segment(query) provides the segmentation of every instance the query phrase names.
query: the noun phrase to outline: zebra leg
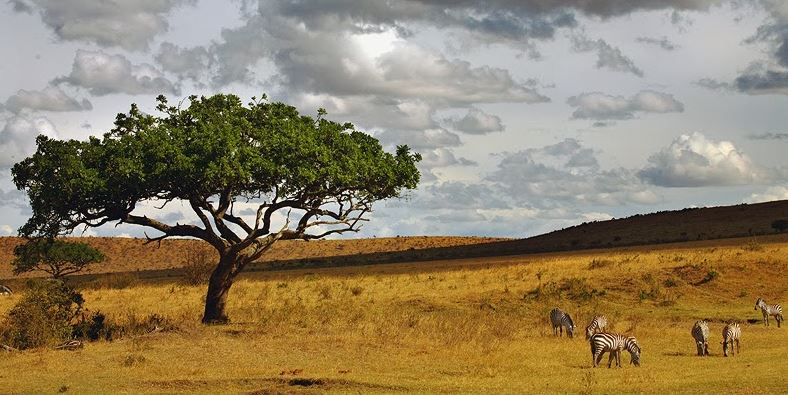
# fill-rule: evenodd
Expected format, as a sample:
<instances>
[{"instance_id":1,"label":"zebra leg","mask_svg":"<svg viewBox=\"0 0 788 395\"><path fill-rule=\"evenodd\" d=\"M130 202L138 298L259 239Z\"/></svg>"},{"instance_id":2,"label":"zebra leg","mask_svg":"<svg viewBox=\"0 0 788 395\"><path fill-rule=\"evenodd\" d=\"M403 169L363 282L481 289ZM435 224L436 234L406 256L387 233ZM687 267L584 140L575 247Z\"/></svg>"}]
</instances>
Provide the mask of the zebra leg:
<instances>
[{"instance_id":1,"label":"zebra leg","mask_svg":"<svg viewBox=\"0 0 788 395\"><path fill-rule=\"evenodd\" d=\"M736 341L736 350L739 354L740 352L740 343L739 339L734 340Z\"/></svg>"},{"instance_id":2,"label":"zebra leg","mask_svg":"<svg viewBox=\"0 0 788 395\"><path fill-rule=\"evenodd\" d=\"M598 366L601 361L604 352L597 352L592 356L593 360L593 366L596 367Z\"/></svg>"},{"instance_id":3,"label":"zebra leg","mask_svg":"<svg viewBox=\"0 0 788 395\"><path fill-rule=\"evenodd\" d=\"M616 351L615 350L611 350L609 353L608 369L609 368L611 368L612 362L614 360Z\"/></svg>"},{"instance_id":4,"label":"zebra leg","mask_svg":"<svg viewBox=\"0 0 788 395\"><path fill-rule=\"evenodd\" d=\"M782 327L781 326L781 323L783 319L782 315L781 314L777 314L775 318L776 319L778 328Z\"/></svg>"},{"instance_id":5,"label":"zebra leg","mask_svg":"<svg viewBox=\"0 0 788 395\"><path fill-rule=\"evenodd\" d=\"M617 350L616 355L616 366L619 368L621 368L621 350Z\"/></svg>"}]
</instances>

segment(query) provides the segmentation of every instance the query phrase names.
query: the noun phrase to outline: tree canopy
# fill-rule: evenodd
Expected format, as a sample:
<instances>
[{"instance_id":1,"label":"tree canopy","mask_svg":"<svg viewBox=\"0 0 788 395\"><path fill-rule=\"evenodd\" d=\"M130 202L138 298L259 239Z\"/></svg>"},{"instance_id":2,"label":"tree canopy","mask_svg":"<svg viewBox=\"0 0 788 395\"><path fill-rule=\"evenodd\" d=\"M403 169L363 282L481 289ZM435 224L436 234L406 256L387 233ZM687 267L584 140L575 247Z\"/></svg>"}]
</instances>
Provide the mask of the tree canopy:
<instances>
[{"instance_id":1,"label":"tree canopy","mask_svg":"<svg viewBox=\"0 0 788 395\"><path fill-rule=\"evenodd\" d=\"M405 146L398 146L393 154L386 151L374 137L356 130L352 124L328 121L324 110L319 110L316 118L302 115L291 105L254 98L247 106L235 95L218 94L210 97L189 96L188 106L171 106L163 95L157 98L160 116L144 113L133 103L129 112L117 115L114 128L101 138L92 137L85 141L53 139L42 135L37 138L37 152L12 167L15 185L28 193L33 214L20 229L20 235L31 237L50 237L69 233L79 226L96 227L110 222L140 225L159 231L151 241L174 236L188 236L205 240L219 252L220 260L209 284L206 312L213 296L225 297L233 278L247 263L256 259L276 241L282 239L316 239L332 234L358 231L375 201L400 196L403 190L415 188L420 178L415 164L422 158ZM173 201L187 202L199 222L169 224L135 211L142 202L153 202L161 207ZM243 215L233 208L238 202L254 204L253 215ZM273 225L276 213L287 218L282 227ZM224 282L222 295L213 295L218 282Z\"/></svg>"},{"instance_id":2,"label":"tree canopy","mask_svg":"<svg viewBox=\"0 0 788 395\"><path fill-rule=\"evenodd\" d=\"M12 263L14 274L19 274L35 270L42 270L57 279L68 275L75 274L87 269L89 265L104 261L105 257L100 251L84 243L67 241L56 239L34 239L14 247L15 258Z\"/></svg>"}]
</instances>

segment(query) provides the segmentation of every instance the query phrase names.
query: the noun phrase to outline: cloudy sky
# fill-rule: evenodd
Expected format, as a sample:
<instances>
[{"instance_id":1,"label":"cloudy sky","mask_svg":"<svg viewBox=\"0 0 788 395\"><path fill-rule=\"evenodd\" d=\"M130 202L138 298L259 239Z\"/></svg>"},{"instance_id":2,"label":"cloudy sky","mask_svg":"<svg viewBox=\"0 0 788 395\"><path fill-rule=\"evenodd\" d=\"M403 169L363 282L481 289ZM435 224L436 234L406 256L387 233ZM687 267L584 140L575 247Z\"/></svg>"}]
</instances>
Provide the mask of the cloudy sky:
<instances>
[{"instance_id":1,"label":"cloudy sky","mask_svg":"<svg viewBox=\"0 0 788 395\"><path fill-rule=\"evenodd\" d=\"M322 106L334 120L352 122L390 147L405 143L423 154L421 187L402 200L380 203L361 236L442 234L528 236L586 221L685 207L788 199L788 2L777 0L594 0L410 1L368 2L347 0L218 2L181 0L100 1L76 0L1 0L0 11L0 234L14 234L30 213L25 195L13 188L9 167L35 150L34 139L40 133L67 139L82 139L108 131L117 112L126 112L132 102L151 112L158 93L177 100L191 94L234 93L245 99L265 93L313 115ZM158 215L173 222L194 220L185 208L174 203ZM141 229L120 226L90 231L98 235L141 234Z\"/></svg>"}]
</instances>

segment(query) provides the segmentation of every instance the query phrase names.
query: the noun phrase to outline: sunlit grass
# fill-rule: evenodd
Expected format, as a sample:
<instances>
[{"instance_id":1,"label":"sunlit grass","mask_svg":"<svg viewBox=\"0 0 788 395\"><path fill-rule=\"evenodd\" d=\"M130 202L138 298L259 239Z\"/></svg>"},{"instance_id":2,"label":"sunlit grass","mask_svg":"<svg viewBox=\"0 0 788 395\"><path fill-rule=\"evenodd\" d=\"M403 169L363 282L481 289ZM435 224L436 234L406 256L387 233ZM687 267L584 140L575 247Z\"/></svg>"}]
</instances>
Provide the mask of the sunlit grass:
<instances>
[{"instance_id":1,"label":"sunlit grass","mask_svg":"<svg viewBox=\"0 0 788 395\"><path fill-rule=\"evenodd\" d=\"M788 353L788 329L746 323L762 316L752 308L756 297L784 304L788 283L782 276L788 266L787 242L765 243L754 249L749 239L656 248L637 248L480 259L252 274L240 279L231 290L228 312L234 323L226 326L200 326L204 288L170 283L137 284L124 289L83 289L88 309L101 311L117 322L156 313L174 321L180 330L105 342L95 342L76 352L40 350L6 354L0 361L1 392L51 393L63 389L76 393L171 393L178 392L233 393L268 390L276 391L508 393L773 393L788 392L788 364L782 363ZM580 337L573 339L552 337L546 314L555 305L571 313L578 327L584 327L593 314L606 313L616 331L636 335L644 350L640 369L630 366L628 353L622 355L623 369L600 368L592 369L589 345ZM743 322L742 353L723 359L720 341L723 322L733 319ZM697 358L690 332L694 320L709 318L711 329L710 358ZM20 296L0 299L0 312L6 312Z\"/></svg>"}]
</instances>

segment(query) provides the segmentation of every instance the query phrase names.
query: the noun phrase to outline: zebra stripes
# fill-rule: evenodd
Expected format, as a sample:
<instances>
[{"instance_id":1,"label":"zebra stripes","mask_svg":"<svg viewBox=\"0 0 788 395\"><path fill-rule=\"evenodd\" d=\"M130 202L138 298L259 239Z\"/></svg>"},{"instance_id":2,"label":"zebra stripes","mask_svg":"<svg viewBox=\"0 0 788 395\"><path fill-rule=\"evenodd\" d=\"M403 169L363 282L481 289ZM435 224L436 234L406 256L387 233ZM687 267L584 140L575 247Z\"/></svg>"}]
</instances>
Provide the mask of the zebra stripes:
<instances>
[{"instance_id":1,"label":"zebra stripes","mask_svg":"<svg viewBox=\"0 0 788 395\"><path fill-rule=\"evenodd\" d=\"M722 333L723 339L722 343L724 356L728 357L728 344L730 344L731 355L735 355L734 348L734 341L735 343L735 351L740 353L740 345L741 329L739 323L728 323L723 329Z\"/></svg>"},{"instance_id":2,"label":"zebra stripes","mask_svg":"<svg viewBox=\"0 0 788 395\"><path fill-rule=\"evenodd\" d=\"M608 322L606 316L602 315L596 315L592 320L586 328L585 335L586 340L588 340L595 334L604 332L607 326Z\"/></svg>"},{"instance_id":3,"label":"zebra stripes","mask_svg":"<svg viewBox=\"0 0 788 395\"><path fill-rule=\"evenodd\" d=\"M553 330L554 336L561 336L563 333L563 328L566 328L567 335L569 338L573 338L574 325L572 319L569 314L557 308L553 308L550 313L550 318Z\"/></svg>"},{"instance_id":4,"label":"zebra stripes","mask_svg":"<svg viewBox=\"0 0 788 395\"><path fill-rule=\"evenodd\" d=\"M8 287L4 285L0 284L0 295L11 295L12 293L11 289Z\"/></svg>"},{"instance_id":5,"label":"zebra stripes","mask_svg":"<svg viewBox=\"0 0 788 395\"><path fill-rule=\"evenodd\" d=\"M617 367L621 367L620 356L621 350L625 349L631 354L631 365L640 366L640 362L641 348L634 337L619 334L603 333L599 333L591 336L590 341L591 350L593 362L593 366L597 367L602 358L604 352L609 352L608 368L611 367L613 359L615 358Z\"/></svg>"},{"instance_id":6,"label":"zebra stripes","mask_svg":"<svg viewBox=\"0 0 788 395\"><path fill-rule=\"evenodd\" d=\"M704 320L700 320L695 323L692 329L691 334L696 344L698 356L705 356L709 355L708 346L709 332L709 328L708 323Z\"/></svg>"},{"instance_id":7,"label":"zebra stripes","mask_svg":"<svg viewBox=\"0 0 788 395\"><path fill-rule=\"evenodd\" d=\"M769 327L769 316L774 316L777 322L778 328L781 327L781 322L783 321L782 308L780 304L776 304L770 305L765 302L762 298L758 298L755 304L755 310L761 309L765 326Z\"/></svg>"}]
</instances>

